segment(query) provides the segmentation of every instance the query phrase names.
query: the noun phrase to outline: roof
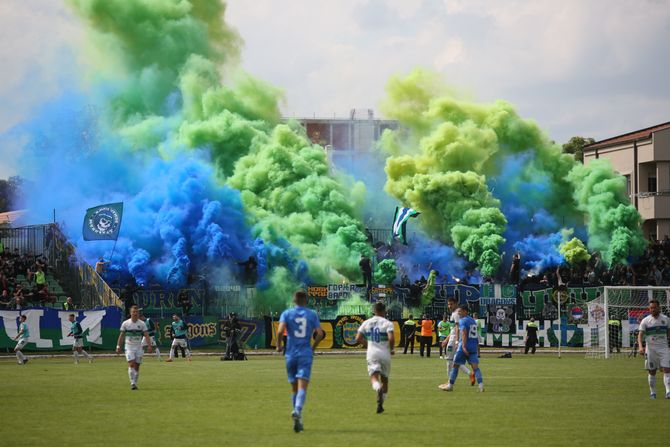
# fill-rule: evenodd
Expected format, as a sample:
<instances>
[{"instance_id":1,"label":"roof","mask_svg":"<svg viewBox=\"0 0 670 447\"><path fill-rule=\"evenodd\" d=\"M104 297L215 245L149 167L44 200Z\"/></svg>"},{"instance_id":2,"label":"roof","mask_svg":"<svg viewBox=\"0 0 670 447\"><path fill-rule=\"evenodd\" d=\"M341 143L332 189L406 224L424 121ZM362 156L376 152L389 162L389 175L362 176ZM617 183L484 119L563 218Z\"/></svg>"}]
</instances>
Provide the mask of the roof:
<instances>
[{"instance_id":1,"label":"roof","mask_svg":"<svg viewBox=\"0 0 670 447\"><path fill-rule=\"evenodd\" d=\"M670 122L665 122L667 123L659 124L654 126L620 135L599 141L584 147L584 150L594 150L603 147L645 139L649 139L654 132L670 128Z\"/></svg>"},{"instance_id":2,"label":"roof","mask_svg":"<svg viewBox=\"0 0 670 447\"><path fill-rule=\"evenodd\" d=\"M26 213L27 210L17 210L15 211L11 211L3 213L0 213L0 225L5 224L10 224L15 221L19 218Z\"/></svg>"}]
</instances>

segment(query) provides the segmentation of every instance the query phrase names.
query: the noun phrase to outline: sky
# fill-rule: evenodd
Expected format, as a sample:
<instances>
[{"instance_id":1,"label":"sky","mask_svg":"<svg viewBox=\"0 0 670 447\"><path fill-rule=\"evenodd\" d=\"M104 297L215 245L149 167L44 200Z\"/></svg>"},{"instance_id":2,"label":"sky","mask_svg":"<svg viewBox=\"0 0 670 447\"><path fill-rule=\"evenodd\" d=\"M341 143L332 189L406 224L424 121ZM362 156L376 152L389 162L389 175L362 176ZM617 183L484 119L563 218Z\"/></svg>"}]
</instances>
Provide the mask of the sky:
<instances>
[{"instance_id":1,"label":"sky","mask_svg":"<svg viewBox=\"0 0 670 447\"><path fill-rule=\"evenodd\" d=\"M591 0L533 1L433 0L229 0L226 19L244 38L240 67L285 90L285 102L282 107L286 116L345 117L351 108L372 108L380 118L379 105L384 95L384 85L391 76L402 75L418 66L435 70L466 97L482 103L502 99L513 103L523 117L534 119L558 144L576 135L600 139L669 121L670 87L667 81L670 65L670 0ZM63 0L1 0L0 11L0 133L29 117L31 112L69 85L72 69L85 72L81 45L85 37L84 31ZM18 168L11 158L13 148L1 148L0 179L16 173Z\"/></svg>"}]
</instances>

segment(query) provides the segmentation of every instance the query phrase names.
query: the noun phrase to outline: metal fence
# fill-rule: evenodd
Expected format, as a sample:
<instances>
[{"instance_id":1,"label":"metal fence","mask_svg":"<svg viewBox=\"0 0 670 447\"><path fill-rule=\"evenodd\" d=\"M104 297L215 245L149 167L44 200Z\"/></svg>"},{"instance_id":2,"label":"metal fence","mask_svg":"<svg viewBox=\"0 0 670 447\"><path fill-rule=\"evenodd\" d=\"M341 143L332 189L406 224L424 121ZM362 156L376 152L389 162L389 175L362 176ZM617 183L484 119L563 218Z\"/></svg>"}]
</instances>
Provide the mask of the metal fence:
<instances>
[{"instance_id":1,"label":"metal fence","mask_svg":"<svg viewBox=\"0 0 670 447\"><path fill-rule=\"evenodd\" d=\"M7 251L34 256L43 256L48 260L49 268L48 273L54 276L76 304L84 308L91 308L102 306L120 305L121 303L116 294L102 279L88 263L77 257L75 248L67 239L56 224L46 224L14 228L0 228L0 237Z\"/></svg>"}]
</instances>

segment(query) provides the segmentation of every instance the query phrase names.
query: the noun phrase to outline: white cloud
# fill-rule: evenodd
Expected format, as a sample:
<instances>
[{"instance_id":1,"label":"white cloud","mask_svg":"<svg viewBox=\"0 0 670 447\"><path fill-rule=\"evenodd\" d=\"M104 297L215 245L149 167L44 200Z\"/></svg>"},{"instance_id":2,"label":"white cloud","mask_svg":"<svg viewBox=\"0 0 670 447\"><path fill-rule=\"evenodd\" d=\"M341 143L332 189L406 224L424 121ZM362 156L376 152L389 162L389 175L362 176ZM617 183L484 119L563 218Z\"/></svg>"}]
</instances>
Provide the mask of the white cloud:
<instances>
[{"instance_id":1,"label":"white cloud","mask_svg":"<svg viewBox=\"0 0 670 447\"><path fill-rule=\"evenodd\" d=\"M463 42L459 39L453 38L445 43L444 49L437 54L434 59L434 66L437 71L444 71L450 65L458 63L462 60L464 51Z\"/></svg>"},{"instance_id":2,"label":"white cloud","mask_svg":"<svg viewBox=\"0 0 670 447\"><path fill-rule=\"evenodd\" d=\"M573 135L605 137L668 120L667 105L670 98L666 75L670 71L667 44L670 40L670 10L668 1L550 0L509 0L504 2L480 0L347 0L229 0L228 20L243 36L242 66L250 72L286 90L285 114L298 115L345 116L351 107L377 107L384 94L384 85L390 76L407 72L416 66L432 67L443 73L447 80L474 93L476 100L487 101L503 98L517 105L521 115L535 119L556 141L564 141ZM83 40L81 27L62 2L38 0L0 1L0 60L6 61L0 74L0 132L18 121L37 103L54 94L58 88L59 58L63 48L74 48Z\"/></svg>"}]
</instances>

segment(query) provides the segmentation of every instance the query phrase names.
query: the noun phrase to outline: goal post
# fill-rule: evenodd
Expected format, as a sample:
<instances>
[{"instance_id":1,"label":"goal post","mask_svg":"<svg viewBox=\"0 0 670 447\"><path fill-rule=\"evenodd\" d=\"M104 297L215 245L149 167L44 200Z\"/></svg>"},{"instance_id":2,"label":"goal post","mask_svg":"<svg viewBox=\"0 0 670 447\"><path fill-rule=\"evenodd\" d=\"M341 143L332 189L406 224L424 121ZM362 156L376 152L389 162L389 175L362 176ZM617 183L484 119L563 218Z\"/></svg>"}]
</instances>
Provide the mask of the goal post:
<instances>
[{"instance_id":1,"label":"goal post","mask_svg":"<svg viewBox=\"0 0 670 447\"><path fill-rule=\"evenodd\" d=\"M586 357L591 358L603 358L607 359L613 356L625 354L634 355L638 326L640 322L648 313L648 304L651 299L657 299L661 306L661 312L667 315L670 310L670 286L655 287L651 286L604 286L602 295L588 303L588 317L589 335L585 337Z\"/></svg>"}]
</instances>

